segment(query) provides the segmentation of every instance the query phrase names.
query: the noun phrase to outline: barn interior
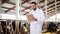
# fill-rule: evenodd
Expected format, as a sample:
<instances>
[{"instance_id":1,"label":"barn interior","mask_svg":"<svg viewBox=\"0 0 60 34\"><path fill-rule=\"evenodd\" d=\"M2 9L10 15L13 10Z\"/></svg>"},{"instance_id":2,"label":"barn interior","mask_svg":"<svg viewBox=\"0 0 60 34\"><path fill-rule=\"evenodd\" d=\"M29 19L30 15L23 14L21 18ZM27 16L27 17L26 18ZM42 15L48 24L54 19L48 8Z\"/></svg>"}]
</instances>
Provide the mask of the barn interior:
<instances>
[{"instance_id":1,"label":"barn interior","mask_svg":"<svg viewBox=\"0 0 60 34\"><path fill-rule=\"evenodd\" d=\"M0 0L0 33L3 34L30 34L30 28L29 30L30 26L31 25L27 22L27 18L26 15L23 14L26 14L30 9L29 10L30 6L30 3L34 1L35 2L38 4L38 8L42 9L43 13L44 11L45 17L46 18L44 23L42 27L42 34L60 34L59 31L60 33L60 0ZM52 22L58 26L58 27L57 31L53 32L48 32L47 29L48 25ZM23 12L23 10L25 11L27 12Z\"/></svg>"}]
</instances>

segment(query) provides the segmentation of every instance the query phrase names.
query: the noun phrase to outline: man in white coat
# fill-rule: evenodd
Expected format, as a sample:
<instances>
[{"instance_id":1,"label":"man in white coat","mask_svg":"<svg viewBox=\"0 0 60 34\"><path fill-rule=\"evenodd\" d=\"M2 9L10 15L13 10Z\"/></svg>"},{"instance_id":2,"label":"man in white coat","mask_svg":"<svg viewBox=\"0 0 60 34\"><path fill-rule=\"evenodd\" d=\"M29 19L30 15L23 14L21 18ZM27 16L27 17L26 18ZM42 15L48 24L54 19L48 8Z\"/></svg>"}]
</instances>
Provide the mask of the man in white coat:
<instances>
[{"instance_id":1,"label":"man in white coat","mask_svg":"<svg viewBox=\"0 0 60 34\"><path fill-rule=\"evenodd\" d=\"M31 9L33 10L30 11L30 15L31 13L34 17L34 21L31 21L30 24L30 34L42 34L42 27L44 20L45 22L45 17L43 11L37 7L37 3L36 2L32 2L31 5Z\"/></svg>"}]
</instances>

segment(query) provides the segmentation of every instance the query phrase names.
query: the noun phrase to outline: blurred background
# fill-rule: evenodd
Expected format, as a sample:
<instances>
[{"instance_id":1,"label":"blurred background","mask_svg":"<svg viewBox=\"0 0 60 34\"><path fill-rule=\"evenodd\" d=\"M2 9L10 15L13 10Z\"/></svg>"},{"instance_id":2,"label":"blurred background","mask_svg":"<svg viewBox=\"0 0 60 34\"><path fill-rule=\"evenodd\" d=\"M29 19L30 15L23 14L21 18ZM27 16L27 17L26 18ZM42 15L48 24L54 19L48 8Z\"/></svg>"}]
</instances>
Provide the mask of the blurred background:
<instances>
[{"instance_id":1,"label":"blurred background","mask_svg":"<svg viewBox=\"0 0 60 34\"><path fill-rule=\"evenodd\" d=\"M0 33L3 34L30 34L30 30L29 27L30 29L30 24L28 23L26 15L23 14L25 14L29 11L30 11L29 7L32 5L29 3L33 2L36 2L38 5L38 9L39 7L42 11L43 9L44 15L45 13L45 18L46 18L44 23L42 27L42 34L60 34L60 0L0 0ZM24 10L24 11L23 12L23 10ZM27 12L24 12L25 11Z\"/></svg>"}]
</instances>

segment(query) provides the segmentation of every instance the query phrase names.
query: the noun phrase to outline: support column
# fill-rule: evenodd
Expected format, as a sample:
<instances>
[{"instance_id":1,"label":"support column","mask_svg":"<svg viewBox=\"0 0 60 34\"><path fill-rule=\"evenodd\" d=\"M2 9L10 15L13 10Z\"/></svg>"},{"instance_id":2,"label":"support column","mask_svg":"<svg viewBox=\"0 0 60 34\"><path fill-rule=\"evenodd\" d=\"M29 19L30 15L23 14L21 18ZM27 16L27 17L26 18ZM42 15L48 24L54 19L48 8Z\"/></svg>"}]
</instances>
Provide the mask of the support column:
<instances>
[{"instance_id":1,"label":"support column","mask_svg":"<svg viewBox=\"0 0 60 34\"><path fill-rule=\"evenodd\" d=\"M55 0L55 22L57 22L57 1Z\"/></svg>"},{"instance_id":2,"label":"support column","mask_svg":"<svg viewBox=\"0 0 60 34\"><path fill-rule=\"evenodd\" d=\"M47 18L47 0L45 0L45 10L46 20Z\"/></svg>"},{"instance_id":3,"label":"support column","mask_svg":"<svg viewBox=\"0 0 60 34\"><path fill-rule=\"evenodd\" d=\"M18 20L20 19L19 10L19 3L20 1L19 0L15 0L16 2L16 34L19 34L19 24Z\"/></svg>"}]
</instances>

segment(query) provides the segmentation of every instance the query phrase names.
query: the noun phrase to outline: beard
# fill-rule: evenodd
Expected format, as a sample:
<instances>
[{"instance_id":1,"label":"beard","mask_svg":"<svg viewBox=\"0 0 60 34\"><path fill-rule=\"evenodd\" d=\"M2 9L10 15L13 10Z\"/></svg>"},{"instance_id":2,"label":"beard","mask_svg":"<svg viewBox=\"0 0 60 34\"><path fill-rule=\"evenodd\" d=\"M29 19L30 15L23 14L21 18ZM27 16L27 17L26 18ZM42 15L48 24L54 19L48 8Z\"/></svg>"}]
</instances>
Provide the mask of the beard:
<instances>
[{"instance_id":1,"label":"beard","mask_svg":"<svg viewBox=\"0 0 60 34\"><path fill-rule=\"evenodd\" d=\"M32 9L35 10L36 10L36 8Z\"/></svg>"}]
</instances>

